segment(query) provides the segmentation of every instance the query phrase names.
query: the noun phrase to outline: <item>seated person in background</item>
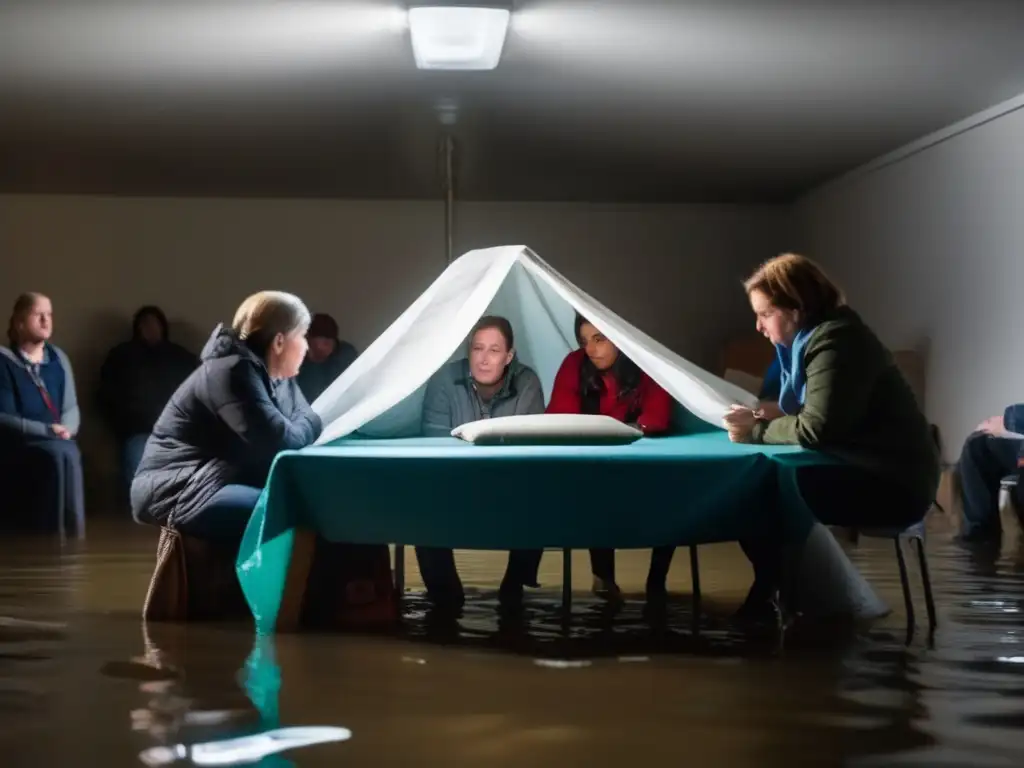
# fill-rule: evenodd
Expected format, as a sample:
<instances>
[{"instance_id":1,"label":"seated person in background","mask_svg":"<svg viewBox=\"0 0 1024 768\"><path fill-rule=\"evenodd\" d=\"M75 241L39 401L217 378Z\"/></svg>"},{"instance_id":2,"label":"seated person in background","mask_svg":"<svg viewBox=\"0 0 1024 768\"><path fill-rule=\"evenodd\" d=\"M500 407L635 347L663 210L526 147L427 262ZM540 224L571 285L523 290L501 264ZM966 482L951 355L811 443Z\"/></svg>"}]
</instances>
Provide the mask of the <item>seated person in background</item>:
<instances>
[{"instance_id":1,"label":"seated person in background","mask_svg":"<svg viewBox=\"0 0 1024 768\"><path fill-rule=\"evenodd\" d=\"M80 421L74 377L69 359L61 349L49 343L53 330L51 301L40 293L25 293L16 300L8 328L9 348L0 347L0 470L5 496L0 522L22 517L32 528L48 528L69 518L75 522L79 536L84 535L84 488L81 456L75 441Z\"/></svg>"},{"instance_id":2,"label":"seated person in background","mask_svg":"<svg viewBox=\"0 0 1024 768\"><path fill-rule=\"evenodd\" d=\"M547 412L559 414L597 414L609 416L637 427L647 435L665 434L671 425L672 400L668 393L627 357L590 322L577 313L575 320L575 334L580 348L566 357L557 373ZM621 594L615 580L615 552L610 549L590 549L595 593L616 600ZM663 599L666 594L666 579L675 546L657 547L653 553L646 587L648 599Z\"/></svg>"},{"instance_id":3,"label":"seated person in background","mask_svg":"<svg viewBox=\"0 0 1024 768\"><path fill-rule=\"evenodd\" d=\"M181 384L198 365L198 357L169 340L169 326L163 311L157 306L144 306L135 313L132 324L132 339L114 347L108 354L100 371L99 394L100 409L118 443L123 486L127 495L150 432L170 398Z\"/></svg>"},{"instance_id":4,"label":"seated person in background","mask_svg":"<svg viewBox=\"0 0 1024 768\"><path fill-rule=\"evenodd\" d=\"M470 335L468 358L448 363L433 375L427 385L422 415L422 435L429 437L447 437L456 426L486 418L544 413L544 399L540 380L536 373L516 359L513 330L508 320L497 316L485 316L478 321ZM457 573L452 549L417 546L416 553L419 567L429 596L439 604L460 605L464 598L462 585ZM535 586L541 551L515 550L510 553L507 569L499 591L502 602L521 600L524 585Z\"/></svg>"},{"instance_id":5,"label":"seated person in background","mask_svg":"<svg viewBox=\"0 0 1024 768\"><path fill-rule=\"evenodd\" d=\"M357 357L358 353L353 345L338 338L339 332L337 323L330 315L319 313L313 316L307 335L309 350L297 377L297 383L307 401L312 403L348 368Z\"/></svg>"},{"instance_id":6,"label":"seated person in background","mask_svg":"<svg viewBox=\"0 0 1024 768\"><path fill-rule=\"evenodd\" d=\"M321 420L311 409L294 381L307 349L305 335L310 320L308 311L299 298L286 293L267 291L248 297L237 310L231 328L217 326L201 354L201 364L173 394L154 426L131 486L132 512L138 522L174 528L187 535L225 543L237 549L278 451L303 448L313 443L321 432Z\"/></svg>"},{"instance_id":7,"label":"seated person in background","mask_svg":"<svg viewBox=\"0 0 1024 768\"><path fill-rule=\"evenodd\" d=\"M1002 534L998 505L1000 482L1003 477L1019 472L1024 463L1024 404L1010 405L1002 415L992 417L983 422L965 441L958 464L963 505L963 524L958 540L964 543L1000 540ZM1019 484L1016 492L1018 501L1024 491Z\"/></svg>"},{"instance_id":8,"label":"seated person in background","mask_svg":"<svg viewBox=\"0 0 1024 768\"><path fill-rule=\"evenodd\" d=\"M800 255L786 254L766 262L744 284L759 330L775 345L780 363L779 415L737 406L725 418L730 438L736 442L797 445L833 454L846 461L841 465L803 467L797 471L797 486L805 503L822 524L852 527L903 527L921 521L936 497L940 465L930 430L913 393L885 346L853 310L846 306L840 291L816 264ZM784 541L779 534L741 542L755 569L755 582L740 613L751 618L777 617L776 595L780 585Z\"/></svg>"}]
</instances>

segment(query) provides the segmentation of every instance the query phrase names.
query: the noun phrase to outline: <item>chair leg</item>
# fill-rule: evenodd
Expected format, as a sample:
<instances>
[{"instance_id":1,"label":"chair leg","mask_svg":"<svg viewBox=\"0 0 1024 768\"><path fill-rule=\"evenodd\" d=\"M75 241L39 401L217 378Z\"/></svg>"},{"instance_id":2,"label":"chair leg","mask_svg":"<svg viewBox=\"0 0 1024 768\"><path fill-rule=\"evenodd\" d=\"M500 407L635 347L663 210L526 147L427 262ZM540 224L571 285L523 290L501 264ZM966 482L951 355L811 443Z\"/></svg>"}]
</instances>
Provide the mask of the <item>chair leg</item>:
<instances>
[{"instance_id":1,"label":"chair leg","mask_svg":"<svg viewBox=\"0 0 1024 768\"><path fill-rule=\"evenodd\" d=\"M908 621L908 627L913 627L915 622L914 611L908 576L907 568L903 551L901 538L894 539L901 580Z\"/></svg>"},{"instance_id":2,"label":"chair leg","mask_svg":"<svg viewBox=\"0 0 1024 768\"><path fill-rule=\"evenodd\" d=\"M698 629L701 610L701 592L699 566L698 551L697 545L691 545L689 548L690 556L692 588L692 602L693 622L694 630Z\"/></svg>"},{"instance_id":3,"label":"chair leg","mask_svg":"<svg viewBox=\"0 0 1024 768\"><path fill-rule=\"evenodd\" d=\"M935 629L937 625L937 620L932 588L923 539L919 538L916 541L917 551L924 591L930 631Z\"/></svg>"},{"instance_id":4,"label":"chair leg","mask_svg":"<svg viewBox=\"0 0 1024 768\"><path fill-rule=\"evenodd\" d=\"M571 548L563 548L563 572L562 605L563 615L566 621L571 614L572 600L572 552Z\"/></svg>"},{"instance_id":5,"label":"chair leg","mask_svg":"<svg viewBox=\"0 0 1024 768\"><path fill-rule=\"evenodd\" d=\"M66 531L67 526L66 523L67 510L66 497L66 486L65 471L62 470L57 472L57 478L58 486L57 490L58 508L58 528L59 540L62 546L66 543L67 536Z\"/></svg>"}]
</instances>

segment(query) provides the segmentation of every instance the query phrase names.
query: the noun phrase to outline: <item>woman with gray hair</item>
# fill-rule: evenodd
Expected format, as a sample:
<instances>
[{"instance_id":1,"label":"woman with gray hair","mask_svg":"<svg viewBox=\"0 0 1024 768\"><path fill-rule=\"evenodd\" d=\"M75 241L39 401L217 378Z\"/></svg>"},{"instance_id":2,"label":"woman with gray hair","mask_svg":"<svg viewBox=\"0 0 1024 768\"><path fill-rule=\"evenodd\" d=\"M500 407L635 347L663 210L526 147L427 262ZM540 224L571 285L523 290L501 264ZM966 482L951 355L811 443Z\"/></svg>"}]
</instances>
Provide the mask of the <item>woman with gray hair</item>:
<instances>
[{"instance_id":1,"label":"woman with gray hair","mask_svg":"<svg viewBox=\"0 0 1024 768\"><path fill-rule=\"evenodd\" d=\"M136 521L172 528L184 534L238 547L277 452L303 448L315 442L323 426L294 382L307 350L306 334L311 315L300 299L284 292L266 291L249 296L239 307L230 328L218 325L201 353L201 365L177 389L154 426L131 487L132 511Z\"/></svg>"}]
</instances>

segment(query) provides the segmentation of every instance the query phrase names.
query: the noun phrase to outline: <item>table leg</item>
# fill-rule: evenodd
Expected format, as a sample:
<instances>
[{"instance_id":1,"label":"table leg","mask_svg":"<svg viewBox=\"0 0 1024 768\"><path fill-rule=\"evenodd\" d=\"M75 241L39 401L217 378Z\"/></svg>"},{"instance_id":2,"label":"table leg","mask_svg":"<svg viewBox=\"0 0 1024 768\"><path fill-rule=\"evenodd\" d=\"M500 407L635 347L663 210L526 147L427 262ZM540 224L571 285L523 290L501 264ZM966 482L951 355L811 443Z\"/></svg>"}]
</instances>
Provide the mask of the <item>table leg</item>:
<instances>
[{"instance_id":1,"label":"table leg","mask_svg":"<svg viewBox=\"0 0 1024 768\"><path fill-rule=\"evenodd\" d=\"M395 588L398 600L401 601L404 595L405 569L404 545L396 544L394 548L394 574Z\"/></svg>"},{"instance_id":2,"label":"table leg","mask_svg":"<svg viewBox=\"0 0 1024 768\"><path fill-rule=\"evenodd\" d=\"M699 566L698 548L695 544L689 547L690 553L692 588L692 626L694 634L699 633L701 606L701 592Z\"/></svg>"},{"instance_id":3,"label":"table leg","mask_svg":"<svg viewBox=\"0 0 1024 768\"><path fill-rule=\"evenodd\" d=\"M316 534L309 530L295 529L293 533L293 543L286 580L276 625L277 632L294 632L299 628L309 576L316 550Z\"/></svg>"}]
</instances>

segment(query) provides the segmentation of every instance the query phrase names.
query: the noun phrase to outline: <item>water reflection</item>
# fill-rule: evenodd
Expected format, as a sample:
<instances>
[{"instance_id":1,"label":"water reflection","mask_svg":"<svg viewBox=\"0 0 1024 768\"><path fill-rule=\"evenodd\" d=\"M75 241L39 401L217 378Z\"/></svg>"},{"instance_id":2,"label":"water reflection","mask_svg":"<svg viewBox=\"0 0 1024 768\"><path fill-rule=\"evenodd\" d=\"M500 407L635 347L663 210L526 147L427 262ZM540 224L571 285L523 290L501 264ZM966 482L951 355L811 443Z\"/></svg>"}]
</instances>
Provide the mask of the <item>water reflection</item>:
<instances>
[{"instance_id":1,"label":"water reflection","mask_svg":"<svg viewBox=\"0 0 1024 768\"><path fill-rule=\"evenodd\" d=\"M940 619L933 645L919 634L907 645L896 563L889 543L863 540L850 555L895 612L870 626L794 626L781 638L742 632L728 620L750 576L735 548L710 548L703 556L706 598L699 633L693 634L685 562L669 581L678 597L662 617L645 614L638 600L614 612L579 590L571 625L561 620L557 561L541 579L555 588L532 595L522 616L502 616L494 592L505 565L500 555L467 556L459 562L466 582L481 584L459 617L435 615L419 597L408 601L401 631L390 636L310 634L256 640L247 627L140 625L137 612L151 567L152 541L94 534L85 548L61 553L0 543L0 765L76 765L95 753L109 766L226 764L242 760L264 766L361 764L559 766L587 762L614 765L650 760L737 766L1018 766L1024 745L1024 567L1013 553L964 551L935 539L928 544ZM647 553L623 553L620 563L622 585L642 590ZM276 751L290 727L326 727L346 730L298 733L333 740Z\"/></svg>"},{"instance_id":2,"label":"water reflection","mask_svg":"<svg viewBox=\"0 0 1024 768\"><path fill-rule=\"evenodd\" d=\"M467 603L458 615L431 611L428 603L418 594L405 599L400 637L414 642L551 659L587 657L591 658L644 657L694 654L703 656L770 655L778 652L782 638L769 628L742 626L732 622L731 613L735 606L704 605L705 612L696 623L692 613L692 602L687 595L674 597L655 614L650 613L642 599L627 600L624 604L611 606L603 600L584 594L575 596L568 622L563 612L560 591L553 589L532 591L523 610L512 614L502 613L496 591L482 591L468 588Z\"/></svg>"},{"instance_id":3,"label":"water reflection","mask_svg":"<svg viewBox=\"0 0 1024 768\"><path fill-rule=\"evenodd\" d=\"M138 753L142 763L148 766L165 766L180 762L197 766L227 766L259 763L264 766L290 766L294 764L280 753L315 745L349 740L352 731L336 726L282 726L279 714L281 674L276 658L275 637L257 637L236 678L237 690L226 685L222 674L232 672L231 666L219 670L188 668L189 646L202 648L202 660L212 643L225 641L231 650L237 648L238 633L219 636L187 626L142 624L144 654L125 664L106 664L102 670L108 676L139 681L139 690L147 699L144 706L131 712L132 729L146 733L155 742ZM240 701L243 692L248 701Z\"/></svg>"}]
</instances>

